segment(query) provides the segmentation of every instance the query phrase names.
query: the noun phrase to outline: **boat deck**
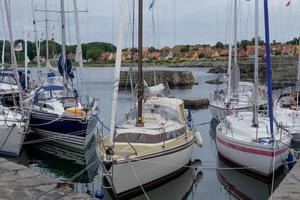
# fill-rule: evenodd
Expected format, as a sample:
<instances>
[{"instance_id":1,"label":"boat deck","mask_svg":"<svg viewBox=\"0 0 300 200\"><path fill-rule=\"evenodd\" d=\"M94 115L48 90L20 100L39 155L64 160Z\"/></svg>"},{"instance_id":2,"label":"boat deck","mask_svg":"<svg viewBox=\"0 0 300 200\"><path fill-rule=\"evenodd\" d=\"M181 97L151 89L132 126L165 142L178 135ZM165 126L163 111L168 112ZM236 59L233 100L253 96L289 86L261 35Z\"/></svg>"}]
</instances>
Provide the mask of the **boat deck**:
<instances>
[{"instance_id":1,"label":"boat deck","mask_svg":"<svg viewBox=\"0 0 300 200\"><path fill-rule=\"evenodd\" d=\"M189 142L193 141L194 137L192 130L187 130L186 134L184 134L179 137L169 140L165 142L161 142L152 144L138 143L130 143L130 145L127 144L129 143L119 143L119 142L114 144L114 151L113 160L120 160L127 159L131 157L133 159L137 157L145 156L151 154L157 153L162 151L162 150L166 151L169 149L171 149ZM105 152L105 148L103 147L109 146L109 136L105 136L100 143L104 145L99 147L102 155L106 155Z\"/></svg>"}]
</instances>

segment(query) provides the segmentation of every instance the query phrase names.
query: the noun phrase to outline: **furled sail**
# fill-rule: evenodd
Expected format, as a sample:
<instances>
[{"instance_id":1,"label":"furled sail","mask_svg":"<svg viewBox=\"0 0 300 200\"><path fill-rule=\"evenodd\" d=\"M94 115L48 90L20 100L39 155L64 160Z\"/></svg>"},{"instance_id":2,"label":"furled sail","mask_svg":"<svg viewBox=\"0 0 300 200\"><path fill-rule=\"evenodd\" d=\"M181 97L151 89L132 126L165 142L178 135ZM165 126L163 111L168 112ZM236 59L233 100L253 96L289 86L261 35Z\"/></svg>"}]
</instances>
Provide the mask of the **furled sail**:
<instances>
[{"instance_id":1,"label":"furled sail","mask_svg":"<svg viewBox=\"0 0 300 200\"><path fill-rule=\"evenodd\" d=\"M58 60L57 62L59 73L63 76L64 76L64 72L68 79L69 78L73 79L74 77L74 73L73 73L71 60L68 58L67 57L64 63L63 58L63 56L61 55Z\"/></svg>"},{"instance_id":2,"label":"furled sail","mask_svg":"<svg viewBox=\"0 0 300 200\"><path fill-rule=\"evenodd\" d=\"M231 89L233 92L233 94L237 94L238 92L239 85L240 79L240 71L238 65L234 65L231 72Z\"/></svg>"}]
</instances>

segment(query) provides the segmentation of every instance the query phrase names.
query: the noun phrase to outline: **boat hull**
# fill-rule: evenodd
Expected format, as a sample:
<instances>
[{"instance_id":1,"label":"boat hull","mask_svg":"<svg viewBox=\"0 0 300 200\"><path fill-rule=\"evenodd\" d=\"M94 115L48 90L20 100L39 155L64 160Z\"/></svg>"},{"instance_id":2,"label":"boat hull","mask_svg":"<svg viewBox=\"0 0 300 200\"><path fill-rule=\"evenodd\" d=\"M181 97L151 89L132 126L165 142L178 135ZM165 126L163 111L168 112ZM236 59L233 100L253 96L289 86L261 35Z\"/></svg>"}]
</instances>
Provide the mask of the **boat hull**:
<instances>
[{"instance_id":1,"label":"boat hull","mask_svg":"<svg viewBox=\"0 0 300 200\"><path fill-rule=\"evenodd\" d=\"M151 185L157 184L161 179L177 172L178 171L183 170L186 165L190 162L193 147L194 139L188 143L184 145L166 151L151 155L141 157L137 157L130 161L125 161L113 164L109 172L105 172L112 175L106 175L105 177L110 185L111 185L115 195L120 198L124 197L141 190L140 183L145 188L151 188Z\"/></svg>"},{"instance_id":2,"label":"boat hull","mask_svg":"<svg viewBox=\"0 0 300 200\"><path fill-rule=\"evenodd\" d=\"M19 155L21 151L25 136L25 128L21 126L21 127L15 125L11 126L1 125L0 128L0 154L2 155L15 157L19 156Z\"/></svg>"},{"instance_id":3,"label":"boat hull","mask_svg":"<svg viewBox=\"0 0 300 200\"><path fill-rule=\"evenodd\" d=\"M42 138L46 138L50 141L56 142L67 146L72 148L81 149L85 149L88 145L93 137L95 136L97 129L97 120L96 116L94 116L85 121L79 119L73 118L65 118L67 117L60 118L56 115L49 114L49 115L35 113L31 113L30 127L33 132L33 134L37 136Z\"/></svg>"},{"instance_id":4,"label":"boat hull","mask_svg":"<svg viewBox=\"0 0 300 200\"><path fill-rule=\"evenodd\" d=\"M273 171L273 161L274 151L271 145L253 145L230 138L223 135L217 132L217 140L216 138L217 145L217 149L220 155L230 161L237 165L241 166L248 167L248 170L260 175L267 177L271 175ZM289 153L289 149L285 144L280 143L275 149L275 164L274 171L276 171L283 163L286 159Z\"/></svg>"}]
</instances>

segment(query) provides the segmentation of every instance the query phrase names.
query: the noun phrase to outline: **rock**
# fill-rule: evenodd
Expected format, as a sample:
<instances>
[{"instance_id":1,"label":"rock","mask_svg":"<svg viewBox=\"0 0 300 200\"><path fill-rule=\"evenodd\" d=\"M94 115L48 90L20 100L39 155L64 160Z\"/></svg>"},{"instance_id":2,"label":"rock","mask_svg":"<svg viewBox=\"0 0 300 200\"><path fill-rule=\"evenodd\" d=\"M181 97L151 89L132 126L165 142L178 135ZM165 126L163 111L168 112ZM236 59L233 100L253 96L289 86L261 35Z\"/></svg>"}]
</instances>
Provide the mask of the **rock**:
<instances>
[{"instance_id":1,"label":"rock","mask_svg":"<svg viewBox=\"0 0 300 200\"><path fill-rule=\"evenodd\" d=\"M191 98L182 100L184 101L184 104L185 108L192 109L200 109L207 108L209 105L209 100L206 98L199 98L193 97Z\"/></svg>"},{"instance_id":2,"label":"rock","mask_svg":"<svg viewBox=\"0 0 300 200\"><path fill-rule=\"evenodd\" d=\"M220 74L222 74L227 73L227 69L225 69L225 68L221 66L216 66L218 67L213 67L209 69L207 73Z\"/></svg>"},{"instance_id":3,"label":"rock","mask_svg":"<svg viewBox=\"0 0 300 200\"><path fill-rule=\"evenodd\" d=\"M156 80L158 83L162 83L167 84L172 87L175 86L189 86L197 84L192 73L193 72L185 71L179 71L173 70L175 71L167 70L157 70L156 72L155 70L156 76ZM130 87L130 72L128 71L121 71L120 80L120 82L119 86L123 88L128 87ZM144 73L144 79L149 85L153 85L155 84L154 77L154 71L152 70L145 70ZM137 72L132 72L132 77L133 85L135 86L137 78Z\"/></svg>"}]
</instances>

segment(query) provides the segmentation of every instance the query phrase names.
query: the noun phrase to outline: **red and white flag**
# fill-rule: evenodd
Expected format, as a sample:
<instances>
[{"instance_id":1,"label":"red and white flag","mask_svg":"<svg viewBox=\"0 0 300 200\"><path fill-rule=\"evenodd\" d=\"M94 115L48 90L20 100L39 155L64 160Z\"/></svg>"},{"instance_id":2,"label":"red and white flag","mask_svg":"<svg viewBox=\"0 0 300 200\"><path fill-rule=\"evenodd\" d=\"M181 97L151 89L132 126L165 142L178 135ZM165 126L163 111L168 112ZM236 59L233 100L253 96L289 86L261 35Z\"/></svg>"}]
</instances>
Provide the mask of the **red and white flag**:
<instances>
[{"instance_id":1,"label":"red and white flag","mask_svg":"<svg viewBox=\"0 0 300 200\"><path fill-rule=\"evenodd\" d=\"M291 0L288 0L287 4L286 2L286 7L287 7L291 4Z\"/></svg>"},{"instance_id":2,"label":"red and white flag","mask_svg":"<svg viewBox=\"0 0 300 200\"><path fill-rule=\"evenodd\" d=\"M17 44L14 49L17 53L18 52L23 50L22 43L21 42Z\"/></svg>"}]
</instances>

